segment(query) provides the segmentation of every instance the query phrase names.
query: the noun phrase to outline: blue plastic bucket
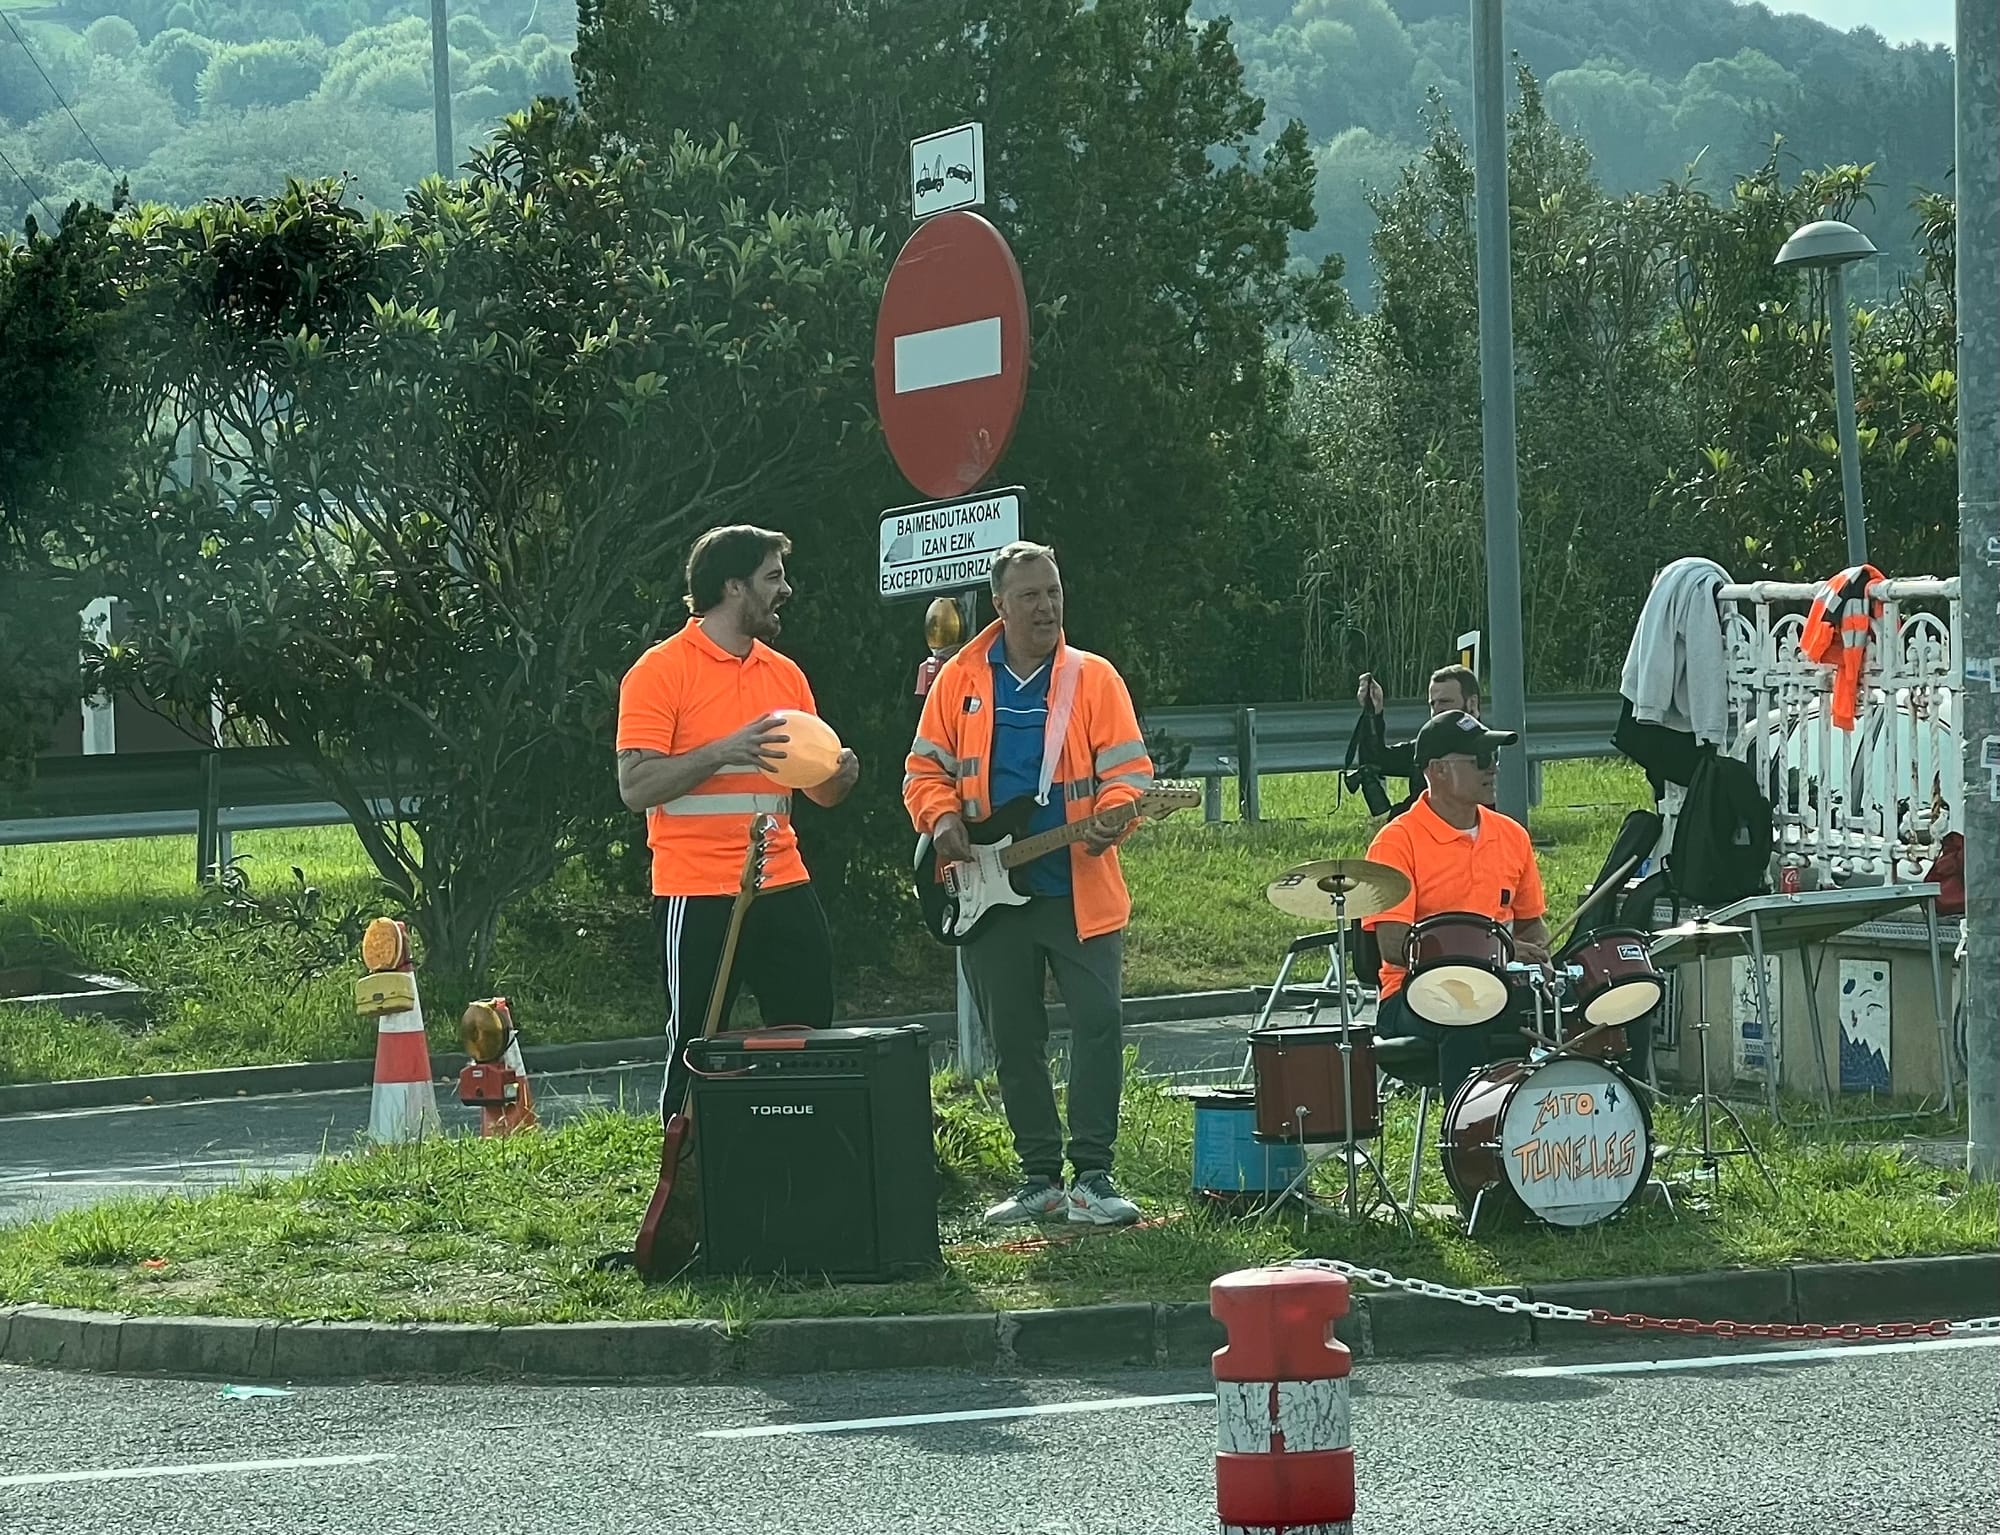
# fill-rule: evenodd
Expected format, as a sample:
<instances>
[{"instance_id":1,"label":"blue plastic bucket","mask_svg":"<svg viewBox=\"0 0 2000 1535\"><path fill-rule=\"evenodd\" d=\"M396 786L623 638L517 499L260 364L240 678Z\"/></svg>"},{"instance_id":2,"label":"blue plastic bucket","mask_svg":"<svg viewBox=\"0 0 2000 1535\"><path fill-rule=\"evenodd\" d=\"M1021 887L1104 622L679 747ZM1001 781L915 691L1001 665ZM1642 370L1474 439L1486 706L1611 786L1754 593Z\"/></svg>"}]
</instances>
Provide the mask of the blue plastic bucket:
<instances>
[{"instance_id":1,"label":"blue plastic bucket","mask_svg":"<svg viewBox=\"0 0 2000 1535\"><path fill-rule=\"evenodd\" d=\"M1296 1144L1263 1144L1254 1140L1255 1112L1254 1089L1246 1087L1190 1090L1187 1094L1193 1106L1194 1124L1192 1190L1197 1194L1277 1193L1287 1187L1304 1167L1304 1150Z\"/></svg>"}]
</instances>

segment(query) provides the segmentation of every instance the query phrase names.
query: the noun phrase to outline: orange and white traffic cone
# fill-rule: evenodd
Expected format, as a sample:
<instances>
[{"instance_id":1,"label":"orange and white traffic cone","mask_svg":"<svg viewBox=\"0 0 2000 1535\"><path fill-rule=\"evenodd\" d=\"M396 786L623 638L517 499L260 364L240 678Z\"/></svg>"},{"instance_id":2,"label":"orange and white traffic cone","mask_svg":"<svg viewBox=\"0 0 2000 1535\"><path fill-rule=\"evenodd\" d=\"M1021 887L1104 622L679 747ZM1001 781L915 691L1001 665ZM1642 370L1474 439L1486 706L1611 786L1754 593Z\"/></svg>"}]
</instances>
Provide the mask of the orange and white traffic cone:
<instances>
[{"instance_id":1,"label":"orange and white traffic cone","mask_svg":"<svg viewBox=\"0 0 2000 1535\"><path fill-rule=\"evenodd\" d=\"M378 1018L378 1036L368 1137L379 1144L403 1143L442 1133L442 1126L434 1089L423 1020L404 924L380 917L369 924L362 946L363 960L371 972L356 982L356 1012Z\"/></svg>"},{"instance_id":2,"label":"orange and white traffic cone","mask_svg":"<svg viewBox=\"0 0 2000 1535\"><path fill-rule=\"evenodd\" d=\"M472 1060L460 1074L459 1085L460 1102L481 1108L481 1137L505 1136L538 1126L529 1080L507 998L497 997L469 1005L461 1021L461 1038Z\"/></svg>"}]
</instances>

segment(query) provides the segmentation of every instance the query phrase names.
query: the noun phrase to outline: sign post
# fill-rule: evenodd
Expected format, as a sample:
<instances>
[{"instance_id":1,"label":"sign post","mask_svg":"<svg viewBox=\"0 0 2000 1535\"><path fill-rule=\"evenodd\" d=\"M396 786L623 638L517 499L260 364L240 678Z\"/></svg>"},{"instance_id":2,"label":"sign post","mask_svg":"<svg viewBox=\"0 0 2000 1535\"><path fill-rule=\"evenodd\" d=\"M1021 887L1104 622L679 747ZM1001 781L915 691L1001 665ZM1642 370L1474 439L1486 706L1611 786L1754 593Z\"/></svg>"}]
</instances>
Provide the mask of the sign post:
<instances>
[{"instance_id":1,"label":"sign post","mask_svg":"<svg viewBox=\"0 0 2000 1535\"><path fill-rule=\"evenodd\" d=\"M928 502L884 511L879 525L878 594L886 602L960 592L965 638L974 629L978 590L1000 549L1021 537L1022 489L1014 487L975 494L997 466L1011 440L1025 398L1029 353L1029 307L1019 267L999 230L970 209L986 200L983 127L973 122L911 142L911 209L918 226L895 260L883 292L875 336L876 404L889 452L905 477ZM956 956L959 1068L975 1078L987 1068L987 1052L960 950ZM919 675L918 692L926 692L939 658L936 647Z\"/></svg>"}]
</instances>

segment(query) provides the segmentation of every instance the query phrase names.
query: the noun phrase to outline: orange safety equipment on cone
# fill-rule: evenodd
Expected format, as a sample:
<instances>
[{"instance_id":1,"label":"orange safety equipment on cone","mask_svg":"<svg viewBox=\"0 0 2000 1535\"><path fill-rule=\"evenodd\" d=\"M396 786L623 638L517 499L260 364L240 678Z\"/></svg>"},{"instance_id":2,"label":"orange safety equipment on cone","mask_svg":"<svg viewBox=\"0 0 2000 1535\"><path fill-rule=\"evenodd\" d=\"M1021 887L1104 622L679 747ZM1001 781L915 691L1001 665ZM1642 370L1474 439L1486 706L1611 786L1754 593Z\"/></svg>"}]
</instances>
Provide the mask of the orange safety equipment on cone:
<instances>
[{"instance_id":1,"label":"orange safety equipment on cone","mask_svg":"<svg viewBox=\"0 0 2000 1535\"><path fill-rule=\"evenodd\" d=\"M380 917L369 924L361 950L372 971L356 982L356 1007L359 1015L378 1017L378 1033L368 1135L377 1144L407 1143L441 1131L421 1008L411 961L407 932L402 923Z\"/></svg>"},{"instance_id":2,"label":"orange safety equipment on cone","mask_svg":"<svg viewBox=\"0 0 2000 1535\"><path fill-rule=\"evenodd\" d=\"M470 1004L461 1018L461 1038L472 1060L459 1075L460 1102L481 1108L481 1137L505 1136L538 1126L531 1089L507 998L498 997Z\"/></svg>"}]
</instances>

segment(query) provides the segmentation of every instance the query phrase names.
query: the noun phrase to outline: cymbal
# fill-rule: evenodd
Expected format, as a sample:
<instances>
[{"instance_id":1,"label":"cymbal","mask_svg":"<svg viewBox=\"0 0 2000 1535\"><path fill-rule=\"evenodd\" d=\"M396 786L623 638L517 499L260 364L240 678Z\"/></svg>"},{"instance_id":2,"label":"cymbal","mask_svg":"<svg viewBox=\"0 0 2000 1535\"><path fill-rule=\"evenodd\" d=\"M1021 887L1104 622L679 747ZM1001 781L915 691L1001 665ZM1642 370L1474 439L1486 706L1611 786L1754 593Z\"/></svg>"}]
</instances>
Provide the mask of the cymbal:
<instances>
[{"instance_id":1,"label":"cymbal","mask_svg":"<svg viewBox=\"0 0 2000 1535\"><path fill-rule=\"evenodd\" d=\"M1749 931L1747 927L1716 923L1705 919L1691 919L1675 927L1654 932L1651 936L1664 939L1690 939L1739 935Z\"/></svg>"},{"instance_id":2,"label":"cymbal","mask_svg":"<svg viewBox=\"0 0 2000 1535\"><path fill-rule=\"evenodd\" d=\"M1344 895L1344 911L1349 920L1372 916L1393 908L1410 894L1410 881L1401 871L1382 863L1352 858L1312 862L1290 869L1267 887L1266 898L1275 906L1289 914L1320 923L1336 915L1335 894Z\"/></svg>"}]
</instances>

